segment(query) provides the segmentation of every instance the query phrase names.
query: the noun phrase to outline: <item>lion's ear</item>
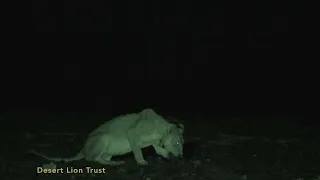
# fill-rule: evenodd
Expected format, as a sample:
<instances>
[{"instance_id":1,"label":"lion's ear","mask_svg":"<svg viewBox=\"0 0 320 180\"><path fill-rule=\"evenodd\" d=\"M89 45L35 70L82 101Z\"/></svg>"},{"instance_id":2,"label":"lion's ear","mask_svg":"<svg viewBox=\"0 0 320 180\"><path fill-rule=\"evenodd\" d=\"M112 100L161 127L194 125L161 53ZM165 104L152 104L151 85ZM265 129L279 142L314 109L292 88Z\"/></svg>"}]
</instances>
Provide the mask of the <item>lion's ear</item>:
<instances>
[{"instance_id":1,"label":"lion's ear","mask_svg":"<svg viewBox=\"0 0 320 180\"><path fill-rule=\"evenodd\" d=\"M181 134L182 133L184 132L184 125L180 123L177 125L177 126Z\"/></svg>"}]
</instances>

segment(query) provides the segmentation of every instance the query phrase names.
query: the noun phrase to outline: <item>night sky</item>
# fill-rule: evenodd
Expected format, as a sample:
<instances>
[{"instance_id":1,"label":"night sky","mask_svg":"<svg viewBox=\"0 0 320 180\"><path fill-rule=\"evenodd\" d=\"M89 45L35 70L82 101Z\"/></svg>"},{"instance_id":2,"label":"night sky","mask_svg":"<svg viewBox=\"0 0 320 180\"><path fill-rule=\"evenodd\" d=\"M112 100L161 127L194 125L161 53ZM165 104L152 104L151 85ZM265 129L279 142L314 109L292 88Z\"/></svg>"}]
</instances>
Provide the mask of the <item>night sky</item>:
<instances>
[{"instance_id":1,"label":"night sky","mask_svg":"<svg viewBox=\"0 0 320 180\"><path fill-rule=\"evenodd\" d=\"M144 1L127 2L103 1L68 3L61 4L51 1L33 2L32 17L32 50L26 49L32 60L41 60L42 63L30 63L25 66L4 67L6 82L15 84L10 89L4 99L6 103L3 109L35 109L59 111L136 111L148 107L170 112L198 112L226 115L230 114L267 115L276 113L303 114L314 111L313 105L316 98L313 94L316 90L316 57L310 52L314 47L308 39L315 25L312 19L314 11L308 7L293 3L289 4L281 3L250 3L227 4L223 1L209 2L173 1L169 4L162 1ZM48 31L57 33L35 33ZM294 9L299 6L300 14Z\"/></svg>"},{"instance_id":2,"label":"night sky","mask_svg":"<svg viewBox=\"0 0 320 180\"><path fill-rule=\"evenodd\" d=\"M2 99L2 111L27 112L126 112L138 111L148 107L171 113L202 113L212 115L236 115L267 116L277 113L295 114L300 115L313 110L312 87L297 75L295 76L291 73L296 73L274 68L271 72L267 72L271 69L256 66L251 68L240 68L228 65L217 64L216 67L212 66L169 63L159 63L148 61L152 65L133 63L124 63L119 67L114 65L104 64L96 65L87 63L71 64L39 64L10 68L5 71L5 78Z\"/></svg>"}]
</instances>

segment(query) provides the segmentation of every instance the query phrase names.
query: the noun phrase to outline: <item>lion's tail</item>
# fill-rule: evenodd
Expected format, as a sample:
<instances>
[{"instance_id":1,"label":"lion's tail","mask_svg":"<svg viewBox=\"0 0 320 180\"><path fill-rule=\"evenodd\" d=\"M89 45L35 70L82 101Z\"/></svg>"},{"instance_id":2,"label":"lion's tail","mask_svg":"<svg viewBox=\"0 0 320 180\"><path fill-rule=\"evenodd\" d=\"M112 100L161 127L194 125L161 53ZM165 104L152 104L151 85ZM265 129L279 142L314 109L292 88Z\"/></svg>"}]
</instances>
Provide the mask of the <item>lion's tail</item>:
<instances>
[{"instance_id":1,"label":"lion's tail","mask_svg":"<svg viewBox=\"0 0 320 180\"><path fill-rule=\"evenodd\" d=\"M63 158L49 157L41 153L35 151L35 150L31 150L27 152L41 157L48 160L56 162L63 162L61 161L67 162L80 160L84 158L84 156L82 152L81 150L76 156L75 156L68 158Z\"/></svg>"}]
</instances>

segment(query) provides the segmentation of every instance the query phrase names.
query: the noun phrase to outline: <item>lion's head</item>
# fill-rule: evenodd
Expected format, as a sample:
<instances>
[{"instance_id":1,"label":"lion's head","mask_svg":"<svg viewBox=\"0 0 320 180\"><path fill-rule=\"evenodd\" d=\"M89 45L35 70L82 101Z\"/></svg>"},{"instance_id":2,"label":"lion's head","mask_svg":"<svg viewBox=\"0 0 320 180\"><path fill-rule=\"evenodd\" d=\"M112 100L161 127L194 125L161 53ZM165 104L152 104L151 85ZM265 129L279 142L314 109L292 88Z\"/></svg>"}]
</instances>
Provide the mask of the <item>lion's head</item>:
<instances>
[{"instance_id":1,"label":"lion's head","mask_svg":"<svg viewBox=\"0 0 320 180\"><path fill-rule=\"evenodd\" d=\"M183 155L183 151L184 137L183 139L184 126L181 124L176 125L172 124L169 128L168 130L168 134L162 138L162 143L164 147L167 151L174 156L178 157L182 157Z\"/></svg>"}]
</instances>

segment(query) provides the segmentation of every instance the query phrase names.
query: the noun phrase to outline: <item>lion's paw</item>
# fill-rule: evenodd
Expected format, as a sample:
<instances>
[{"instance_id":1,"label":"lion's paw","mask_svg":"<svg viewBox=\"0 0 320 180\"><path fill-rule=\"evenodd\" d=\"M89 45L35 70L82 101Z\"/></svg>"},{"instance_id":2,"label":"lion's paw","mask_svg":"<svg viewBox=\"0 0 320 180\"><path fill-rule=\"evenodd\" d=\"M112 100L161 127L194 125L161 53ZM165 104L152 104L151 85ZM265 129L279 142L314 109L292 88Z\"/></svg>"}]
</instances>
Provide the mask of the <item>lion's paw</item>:
<instances>
[{"instance_id":1,"label":"lion's paw","mask_svg":"<svg viewBox=\"0 0 320 180\"><path fill-rule=\"evenodd\" d=\"M148 165L148 162L144 160L139 160L141 161L137 161L138 166L139 165L144 165L142 166L147 165Z\"/></svg>"}]
</instances>

